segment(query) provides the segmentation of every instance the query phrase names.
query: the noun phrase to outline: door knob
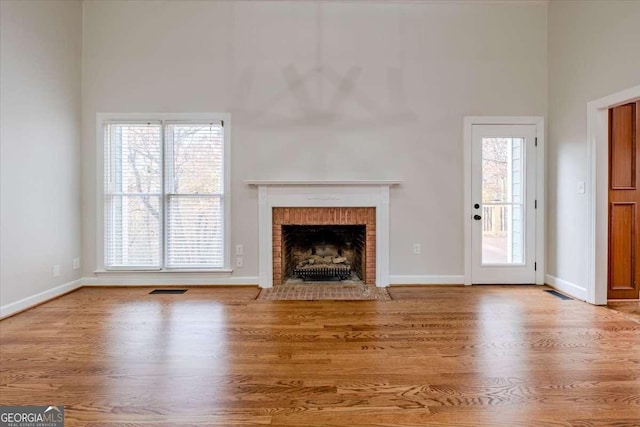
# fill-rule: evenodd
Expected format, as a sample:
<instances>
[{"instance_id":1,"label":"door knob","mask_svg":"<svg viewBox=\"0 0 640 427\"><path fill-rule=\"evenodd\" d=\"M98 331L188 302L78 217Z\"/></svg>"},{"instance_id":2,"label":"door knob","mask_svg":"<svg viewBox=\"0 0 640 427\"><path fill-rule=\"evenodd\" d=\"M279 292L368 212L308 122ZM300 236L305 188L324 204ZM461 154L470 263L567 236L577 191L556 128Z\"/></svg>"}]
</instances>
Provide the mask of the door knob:
<instances>
[{"instance_id":1,"label":"door knob","mask_svg":"<svg viewBox=\"0 0 640 427\"><path fill-rule=\"evenodd\" d=\"M476 214L477 215L474 215L473 219L478 221L481 220L482 217L481 216Z\"/></svg>"}]
</instances>

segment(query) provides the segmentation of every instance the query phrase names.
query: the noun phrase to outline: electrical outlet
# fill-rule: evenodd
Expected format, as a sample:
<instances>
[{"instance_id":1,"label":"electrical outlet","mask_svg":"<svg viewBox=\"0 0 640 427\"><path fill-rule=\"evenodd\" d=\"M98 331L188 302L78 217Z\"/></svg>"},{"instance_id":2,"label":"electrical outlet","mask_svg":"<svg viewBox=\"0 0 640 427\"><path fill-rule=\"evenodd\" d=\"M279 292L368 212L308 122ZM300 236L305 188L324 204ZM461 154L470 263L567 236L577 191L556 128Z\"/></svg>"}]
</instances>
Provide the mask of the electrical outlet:
<instances>
[{"instance_id":1,"label":"electrical outlet","mask_svg":"<svg viewBox=\"0 0 640 427\"><path fill-rule=\"evenodd\" d=\"M53 272L53 277L60 277L61 273L61 266L59 265L55 265L54 264L52 274Z\"/></svg>"},{"instance_id":2,"label":"electrical outlet","mask_svg":"<svg viewBox=\"0 0 640 427\"><path fill-rule=\"evenodd\" d=\"M413 254L417 255L421 254L421 244L417 243L414 243L413 246Z\"/></svg>"},{"instance_id":3,"label":"electrical outlet","mask_svg":"<svg viewBox=\"0 0 640 427\"><path fill-rule=\"evenodd\" d=\"M80 257L79 259L78 257L73 259L73 269L76 270L80 268Z\"/></svg>"},{"instance_id":4,"label":"electrical outlet","mask_svg":"<svg viewBox=\"0 0 640 427\"><path fill-rule=\"evenodd\" d=\"M237 244L236 247L236 255L240 256L243 255L243 245L241 244Z\"/></svg>"},{"instance_id":5,"label":"electrical outlet","mask_svg":"<svg viewBox=\"0 0 640 427\"><path fill-rule=\"evenodd\" d=\"M237 256L239 257L236 257L236 267L238 268L242 268L243 266L243 258L241 256Z\"/></svg>"}]
</instances>

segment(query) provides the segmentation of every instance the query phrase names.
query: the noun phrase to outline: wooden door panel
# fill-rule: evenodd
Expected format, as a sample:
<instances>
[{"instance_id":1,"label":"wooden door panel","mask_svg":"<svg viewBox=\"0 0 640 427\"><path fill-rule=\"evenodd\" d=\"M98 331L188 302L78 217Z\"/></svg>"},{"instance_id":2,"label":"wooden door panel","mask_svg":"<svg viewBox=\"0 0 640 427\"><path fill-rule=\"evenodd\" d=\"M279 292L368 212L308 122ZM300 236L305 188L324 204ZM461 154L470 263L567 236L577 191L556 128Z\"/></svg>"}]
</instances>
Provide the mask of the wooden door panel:
<instances>
[{"instance_id":1,"label":"wooden door panel","mask_svg":"<svg viewBox=\"0 0 640 427\"><path fill-rule=\"evenodd\" d=\"M611 227L609 235L609 252L610 262L609 277L610 289L615 290L633 290L635 287L635 258L636 246L634 237L636 233L636 203L614 203L610 203L610 223Z\"/></svg>"},{"instance_id":2,"label":"wooden door panel","mask_svg":"<svg viewBox=\"0 0 640 427\"><path fill-rule=\"evenodd\" d=\"M639 292L640 262L638 258L638 249L640 245L640 210L637 206L640 202L639 173L637 166L640 162L640 152L637 145L640 140L640 102L634 102L609 109L609 220L608 299L638 298Z\"/></svg>"},{"instance_id":3,"label":"wooden door panel","mask_svg":"<svg viewBox=\"0 0 640 427\"><path fill-rule=\"evenodd\" d=\"M634 129L635 109L635 104L627 104L622 106L614 108L610 110L610 122L615 125L610 127L610 185L611 190L624 189L635 189L636 185L636 165Z\"/></svg>"}]
</instances>

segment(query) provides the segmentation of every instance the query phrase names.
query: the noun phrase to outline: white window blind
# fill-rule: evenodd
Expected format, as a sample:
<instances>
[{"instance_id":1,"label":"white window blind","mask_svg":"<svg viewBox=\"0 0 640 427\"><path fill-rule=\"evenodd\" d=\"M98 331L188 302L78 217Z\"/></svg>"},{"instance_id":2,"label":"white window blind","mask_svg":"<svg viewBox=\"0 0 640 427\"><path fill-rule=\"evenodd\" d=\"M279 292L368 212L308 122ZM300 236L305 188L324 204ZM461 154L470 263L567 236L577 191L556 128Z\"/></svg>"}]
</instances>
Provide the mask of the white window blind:
<instances>
[{"instance_id":1,"label":"white window blind","mask_svg":"<svg viewBox=\"0 0 640 427\"><path fill-rule=\"evenodd\" d=\"M218 124L197 125L193 124L166 124L167 191L167 266L172 268L191 267L214 267L221 268L223 264L223 199L223 128Z\"/></svg>"},{"instance_id":2,"label":"white window blind","mask_svg":"<svg viewBox=\"0 0 640 427\"><path fill-rule=\"evenodd\" d=\"M109 123L105 127L105 269L222 268L224 264L224 131L222 123L185 123L159 121L148 123Z\"/></svg>"},{"instance_id":3,"label":"white window blind","mask_svg":"<svg viewBox=\"0 0 640 427\"><path fill-rule=\"evenodd\" d=\"M162 160L161 125L157 123L143 124L112 124L106 127L105 198L106 265L112 267L140 267L159 268L161 264L161 246L160 242L162 219Z\"/></svg>"}]
</instances>

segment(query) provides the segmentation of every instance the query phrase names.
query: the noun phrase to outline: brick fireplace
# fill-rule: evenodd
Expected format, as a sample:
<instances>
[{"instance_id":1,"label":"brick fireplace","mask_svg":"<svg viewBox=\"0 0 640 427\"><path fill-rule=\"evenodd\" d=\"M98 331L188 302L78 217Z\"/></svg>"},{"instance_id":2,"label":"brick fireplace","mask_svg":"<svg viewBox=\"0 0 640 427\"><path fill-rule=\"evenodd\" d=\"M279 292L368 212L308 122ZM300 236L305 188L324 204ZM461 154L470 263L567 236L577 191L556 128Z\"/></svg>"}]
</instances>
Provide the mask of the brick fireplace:
<instances>
[{"instance_id":1,"label":"brick fireplace","mask_svg":"<svg viewBox=\"0 0 640 427\"><path fill-rule=\"evenodd\" d=\"M287 277L287 273L291 271L291 255L287 256L287 247L283 233L284 227L293 225L302 226L336 226L337 232L343 226L363 226L363 240L357 256L359 261L357 274L365 284L376 284L376 209L372 207L274 207L272 213L272 257L273 285L281 285Z\"/></svg>"},{"instance_id":2,"label":"brick fireplace","mask_svg":"<svg viewBox=\"0 0 640 427\"><path fill-rule=\"evenodd\" d=\"M258 188L259 275L258 282L260 287L267 288L281 284L287 267L283 265L283 228L294 228L299 227L322 228L331 224L337 227L352 228L365 227L365 232L355 237L364 236L364 243L361 249L360 258L351 258L353 268L358 271L358 264L363 265L359 276L368 284L374 284L378 287L385 287L389 285L389 199L390 187L399 185L402 181L380 180L362 180L342 181L322 180L318 181L302 180L246 180L246 184ZM348 249L342 255L339 250L331 255L347 258L351 256ZM352 233L347 240L355 240Z\"/></svg>"}]
</instances>

